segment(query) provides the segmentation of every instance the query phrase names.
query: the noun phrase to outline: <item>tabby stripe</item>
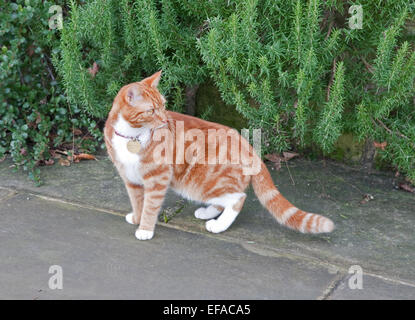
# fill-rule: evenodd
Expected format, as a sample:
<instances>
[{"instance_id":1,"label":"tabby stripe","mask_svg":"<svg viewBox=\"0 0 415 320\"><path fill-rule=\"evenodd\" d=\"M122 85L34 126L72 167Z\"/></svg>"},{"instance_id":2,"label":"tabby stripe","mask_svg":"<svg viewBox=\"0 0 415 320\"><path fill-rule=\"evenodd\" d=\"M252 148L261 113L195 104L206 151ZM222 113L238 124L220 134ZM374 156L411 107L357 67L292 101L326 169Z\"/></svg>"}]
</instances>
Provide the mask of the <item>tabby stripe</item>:
<instances>
[{"instance_id":1,"label":"tabby stripe","mask_svg":"<svg viewBox=\"0 0 415 320\"><path fill-rule=\"evenodd\" d=\"M134 184L127 181L126 183L129 188L136 189L140 189L144 187L141 185Z\"/></svg>"},{"instance_id":2,"label":"tabby stripe","mask_svg":"<svg viewBox=\"0 0 415 320\"><path fill-rule=\"evenodd\" d=\"M316 215L313 215L309 220L307 223L305 230L308 232L311 232L312 226L312 224L314 220Z\"/></svg>"},{"instance_id":3,"label":"tabby stripe","mask_svg":"<svg viewBox=\"0 0 415 320\"><path fill-rule=\"evenodd\" d=\"M311 213L307 213L305 217L303 217L303 220L299 229L299 231L303 232L303 233L307 231L306 225L307 227L308 222L313 216L313 214Z\"/></svg>"},{"instance_id":4,"label":"tabby stripe","mask_svg":"<svg viewBox=\"0 0 415 320\"><path fill-rule=\"evenodd\" d=\"M190 173L194 167L194 165L188 164L187 169L186 167L185 173L182 177L181 182L182 180L182 183L186 184L189 177L191 180L191 176Z\"/></svg>"},{"instance_id":5,"label":"tabby stripe","mask_svg":"<svg viewBox=\"0 0 415 320\"><path fill-rule=\"evenodd\" d=\"M319 232L323 230L323 226L326 220L322 215L321 218L319 221L317 232L318 230Z\"/></svg>"},{"instance_id":6,"label":"tabby stripe","mask_svg":"<svg viewBox=\"0 0 415 320\"><path fill-rule=\"evenodd\" d=\"M274 189L273 189L271 190L270 190L261 195L261 199L268 207L269 203L268 202L272 200L280 194L278 190Z\"/></svg>"},{"instance_id":7,"label":"tabby stripe","mask_svg":"<svg viewBox=\"0 0 415 320\"><path fill-rule=\"evenodd\" d=\"M280 216L280 220L282 224L284 224L295 214L299 211L299 209L295 207L291 207L287 209L286 209L282 215Z\"/></svg>"},{"instance_id":8,"label":"tabby stripe","mask_svg":"<svg viewBox=\"0 0 415 320\"><path fill-rule=\"evenodd\" d=\"M146 180L152 177L158 176L163 174L169 171L167 169L165 170L160 171L160 168L155 168L145 173L142 177L143 180Z\"/></svg>"},{"instance_id":9,"label":"tabby stripe","mask_svg":"<svg viewBox=\"0 0 415 320\"><path fill-rule=\"evenodd\" d=\"M164 199L165 195L164 197L164 194L151 194L151 199L154 199L159 200Z\"/></svg>"},{"instance_id":10,"label":"tabby stripe","mask_svg":"<svg viewBox=\"0 0 415 320\"><path fill-rule=\"evenodd\" d=\"M311 230L310 231L314 233L317 233L318 231L319 219L320 221L321 216L317 215L316 216L315 214L314 219Z\"/></svg>"},{"instance_id":11,"label":"tabby stripe","mask_svg":"<svg viewBox=\"0 0 415 320\"><path fill-rule=\"evenodd\" d=\"M164 190L168 187L165 184L155 183L154 186L151 187L146 190L146 192L159 191Z\"/></svg>"},{"instance_id":12,"label":"tabby stripe","mask_svg":"<svg viewBox=\"0 0 415 320\"><path fill-rule=\"evenodd\" d=\"M223 194L232 193L237 193L240 191L235 188L233 188L229 186L226 186L222 187L216 188L207 193L204 194L204 198L207 199L218 197Z\"/></svg>"}]
</instances>

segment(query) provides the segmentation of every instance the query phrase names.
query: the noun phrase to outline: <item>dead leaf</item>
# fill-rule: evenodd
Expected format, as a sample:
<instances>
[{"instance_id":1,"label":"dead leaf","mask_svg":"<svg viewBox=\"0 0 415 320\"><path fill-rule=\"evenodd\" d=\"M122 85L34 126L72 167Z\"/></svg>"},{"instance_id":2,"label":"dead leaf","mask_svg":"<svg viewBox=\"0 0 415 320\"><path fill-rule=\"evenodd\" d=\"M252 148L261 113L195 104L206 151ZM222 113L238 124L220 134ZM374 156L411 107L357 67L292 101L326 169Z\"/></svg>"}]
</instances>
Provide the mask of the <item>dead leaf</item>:
<instances>
[{"instance_id":1,"label":"dead leaf","mask_svg":"<svg viewBox=\"0 0 415 320\"><path fill-rule=\"evenodd\" d=\"M54 160L52 159L48 159L50 160L39 160L36 162L36 166L49 166L54 164Z\"/></svg>"},{"instance_id":2,"label":"dead leaf","mask_svg":"<svg viewBox=\"0 0 415 320\"><path fill-rule=\"evenodd\" d=\"M270 161L273 162L274 166L274 167L278 172L281 168L281 162L282 158L279 155L275 154L267 154L269 155L265 155L265 158Z\"/></svg>"},{"instance_id":3,"label":"dead leaf","mask_svg":"<svg viewBox=\"0 0 415 320\"><path fill-rule=\"evenodd\" d=\"M70 161L66 159L62 158L59 159L59 164L62 166L70 166Z\"/></svg>"},{"instance_id":4,"label":"dead leaf","mask_svg":"<svg viewBox=\"0 0 415 320\"><path fill-rule=\"evenodd\" d=\"M66 151L61 150L57 149L53 151L55 152L55 153L63 155L68 155L68 152Z\"/></svg>"},{"instance_id":5,"label":"dead leaf","mask_svg":"<svg viewBox=\"0 0 415 320\"><path fill-rule=\"evenodd\" d=\"M74 128L73 130L73 134L77 136L82 135L82 131L80 129Z\"/></svg>"},{"instance_id":6,"label":"dead leaf","mask_svg":"<svg viewBox=\"0 0 415 320\"><path fill-rule=\"evenodd\" d=\"M73 156L68 155L67 157L67 161L68 159L69 161L77 163L81 161Z\"/></svg>"},{"instance_id":7,"label":"dead leaf","mask_svg":"<svg viewBox=\"0 0 415 320\"><path fill-rule=\"evenodd\" d=\"M97 160L95 156L90 154L82 153L75 156L77 157L77 158L81 160Z\"/></svg>"},{"instance_id":8,"label":"dead leaf","mask_svg":"<svg viewBox=\"0 0 415 320\"><path fill-rule=\"evenodd\" d=\"M61 158L61 154L57 153L56 150L49 150L49 152L52 158L56 159L60 159Z\"/></svg>"},{"instance_id":9,"label":"dead leaf","mask_svg":"<svg viewBox=\"0 0 415 320\"><path fill-rule=\"evenodd\" d=\"M35 50L35 46L32 44L30 44L27 49L27 55L30 57L34 54Z\"/></svg>"},{"instance_id":10,"label":"dead leaf","mask_svg":"<svg viewBox=\"0 0 415 320\"><path fill-rule=\"evenodd\" d=\"M27 123L29 128L36 128L37 126L41 121L42 120L41 117L40 113L37 110L36 112L37 116L35 121L33 122L31 122Z\"/></svg>"},{"instance_id":11,"label":"dead leaf","mask_svg":"<svg viewBox=\"0 0 415 320\"><path fill-rule=\"evenodd\" d=\"M375 141L374 140L373 144L375 148L380 148L381 150L385 150L386 145L387 147L387 142L385 141L381 143L379 143Z\"/></svg>"},{"instance_id":12,"label":"dead leaf","mask_svg":"<svg viewBox=\"0 0 415 320\"><path fill-rule=\"evenodd\" d=\"M288 161L293 158L297 156L299 156L299 154L294 152L283 152L283 155L285 159L285 161Z\"/></svg>"},{"instance_id":13,"label":"dead leaf","mask_svg":"<svg viewBox=\"0 0 415 320\"><path fill-rule=\"evenodd\" d=\"M274 153L273 154L269 154L265 155L265 158L270 161L273 162L280 162L282 159L282 157Z\"/></svg>"},{"instance_id":14,"label":"dead leaf","mask_svg":"<svg viewBox=\"0 0 415 320\"><path fill-rule=\"evenodd\" d=\"M360 201L360 204L364 204L374 199L374 197L370 194L366 194L362 197L364 198Z\"/></svg>"},{"instance_id":15,"label":"dead leaf","mask_svg":"<svg viewBox=\"0 0 415 320\"><path fill-rule=\"evenodd\" d=\"M405 183L401 183L397 186L399 186L399 188L403 190L408 192L413 193L415 192L415 188L410 186L410 185Z\"/></svg>"},{"instance_id":16,"label":"dead leaf","mask_svg":"<svg viewBox=\"0 0 415 320\"><path fill-rule=\"evenodd\" d=\"M281 156L275 153L271 154L265 155L265 158L270 161L277 163L283 161L288 161L293 158L297 156L299 156L299 154L294 152L283 152L283 156Z\"/></svg>"},{"instance_id":17,"label":"dead leaf","mask_svg":"<svg viewBox=\"0 0 415 320\"><path fill-rule=\"evenodd\" d=\"M0 158L0 162L2 162L6 159L6 155L4 155L4 156Z\"/></svg>"},{"instance_id":18,"label":"dead leaf","mask_svg":"<svg viewBox=\"0 0 415 320\"><path fill-rule=\"evenodd\" d=\"M48 159L50 160L45 160L44 162L46 166L49 166L54 164L54 160L52 159Z\"/></svg>"},{"instance_id":19,"label":"dead leaf","mask_svg":"<svg viewBox=\"0 0 415 320\"><path fill-rule=\"evenodd\" d=\"M93 78L94 78L96 74L99 70L99 67L97 63L95 62L94 62L92 67L88 68L88 72L90 73Z\"/></svg>"},{"instance_id":20,"label":"dead leaf","mask_svg":"<svg viewBox=\"0 0 415 320\"><path fill-rule=\"evenodd\" d=\"M281 168L281 161L277 161L279 162L274 162L274 167L278 172Z\"/></svg>"},{"instance_id":21,"label":"dead leaf","mask_svg":"<svg viewBox=\"0 0 415 320\"><path fill-rule=\"evenodd\" d=\"M89 154L83 153L75 155L71 156L67 156L68 160L73 160L75 162L79 162L81 160L97 160L95 156Z\"/></svg>"}]
</instances>

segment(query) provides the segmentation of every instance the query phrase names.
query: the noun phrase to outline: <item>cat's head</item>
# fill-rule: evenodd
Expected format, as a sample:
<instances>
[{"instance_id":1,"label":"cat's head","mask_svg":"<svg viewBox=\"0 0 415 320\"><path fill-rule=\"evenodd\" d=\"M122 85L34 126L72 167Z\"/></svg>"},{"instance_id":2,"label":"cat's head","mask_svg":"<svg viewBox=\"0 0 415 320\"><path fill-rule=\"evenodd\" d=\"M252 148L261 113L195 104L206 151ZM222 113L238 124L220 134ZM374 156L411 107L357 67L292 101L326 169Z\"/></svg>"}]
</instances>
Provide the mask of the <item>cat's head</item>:
<instances>
[{"instance_id":1,"label":"cat's head","mask_svg":"<svg viewBox=\"0 0 415 320\"><path fill-rule=\"evenodd\" d=\"M157 88L161 75L161 70L151 76L142 80L143 81L131 83L121 88L115 99L114 104L117 105L123 118L134 128L146 127L151 128L157 128L167 124L167 116L165 108L165 98L160 93Z\"/></svg>"}]
</instances>

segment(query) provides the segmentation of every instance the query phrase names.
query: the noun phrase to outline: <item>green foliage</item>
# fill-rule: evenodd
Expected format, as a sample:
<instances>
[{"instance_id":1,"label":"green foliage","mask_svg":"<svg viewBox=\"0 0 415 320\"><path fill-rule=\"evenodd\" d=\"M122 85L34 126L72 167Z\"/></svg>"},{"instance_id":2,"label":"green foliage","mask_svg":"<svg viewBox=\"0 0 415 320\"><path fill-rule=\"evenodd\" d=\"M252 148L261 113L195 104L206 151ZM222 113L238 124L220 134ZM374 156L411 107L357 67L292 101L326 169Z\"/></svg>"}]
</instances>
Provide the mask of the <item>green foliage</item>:
<instances>
[{"instance_id":1,"label":"green foliage","mask_svg":"<svg viewBox=\"0 0 415 320\"><path fill-rule=\"evenodd\" d=\"M415 52L405 40L399 47L397 44L399 35L407 13L405 9L396 19L394 23L380 35L369 86L367 88L367 94L362 97L362 101L358 108L357 113L356 131L362 137L372 137L377 140L387 142L387 148L381 152L382 158L396 166L400 170L407 173L410 180L415 183L415 114L414 110L415 104L414 90L415 66Z\"/></svg>"},{"instance_id":2,"label":"green foliage","mask_svg":"<svg viewBox=\"0 0 415 320\"><path fill-rule=\"evenodd\" d=\"M249 125L264 128L266 152L281 151L291 146L299 148L319 146L324 154L330 153L341 134L351 133L363 139L369 139L388 143L387 148L379 151L385 159L407 174L415 183L415 137L414 84L415 74L414 45L409 43L410 37L402 30L406 20L414 20L415 6L405 1L361 1L364 15L363 29L351 30L347 23L349 6L339 1L322 2L317 0L301 1L284 1L250 0L234 2L235 8L230 16L223 15L212 18L209 30L197 43L202 57L226 102L234 105L249 121Z\"/></svg>"},{"instance_id":3,"label":"green foliage","mask_svg":"<svg viewBox=\"0 0 415 320\"><path fill-rule=\"evenodd\" d=\"M376 2L367 0L356 3L314 0L303 1L263 0L204 1L200 0L104 0L90 2L82 7L72 4L70 21L65 25L61 43L62 52L59 66L70 102L80 104L94 116L105 117L115 93L123 84L141 79L159 69L163 70L162 92L167 94L170 109L182 110L183 96L185 87L213 80L225 102L234 107L248 122L251 127L263 128L265 152L283 151L293 147L299 149L318 146L324 154L330 153L339 137L346 132L362 138L388 142L388 146L381 154L413 179L415 174L413 141L414 115L414 46L404 39L403 26L408 19L414 19L414 7L405 0ZM363 9L363 29L349 29L349 7L353 4L361 4ZM87 70L95 60L102 67L96 77L91 77Z\"/></svg>"},{"instance_id":4,"label":"green foliage","mask_svg":"<svg viewBox=\"0 0 415 320\"><path fill-rule=\"evenodd\" d=\"M1 12L2 40L1 78L4 84L0 89L2 103L0 128L7 128L1 131L0 154L11 152L16 162L22 161L21 148L29 151L29 159L44 159L48 145L63 143L71 138L71 127L88 127L97 141L100 135L99 126L106 117L114 97L120 87L163 69L161 90L168 100L168 108L182 112L186 88L212 82L216 85L224 102L235 107L252 128L263 128L263 152L278 152L293 148L300 150L318 149L323 154L329 154L340 137L346 133L365 139L388 143L384 151L379 149L381 156L415 181L415 134L414 89L415 67L414 36L407 32L407 21L414 21L415 6L406 0L363 1L279 0L102 0L57 2L68 7L61 32L49 30L47 26L47 9L52 3L48 1L27 1L6 2ZM363 29L349 29L349 6L361 3L363 10ZM100 68L95 75L89 71L95 62ZM27 51L32 45L35 53L28 56ZM39 112L42 120L33 128ZM60 76L54 75L51 59ZM215 106L203 116L215 113Z\"/></svg>"},{"instance_id":5,"label":"green foliage","mask_svg":"<svg viewBox=\"0 0 415 320\"><path fill-rule=\"evenodd\" d=\"M200 83L204 78L205 71L196 48L195 31L203 22L197 18L190 19L185 8L180 6L179 1L152 1L144 0L128 1L99 0L90 2L80 7L71 1L71 15L62 32L60 62L56 64L62 76L68 98L71 103L79 103L92 115L103 118L107 115L115 95L122 85L139 80L159 69L163 70L163 81L160 89L169 99L170 108L178 111L182 110L183 98L183 87ZM95 61L99 66L99 72L93 78L88 71Z\"/></svg>"},{"instance_id":6,"label":"green foliage","mask_svg":"<svg viewBox=\"0 0 415 320\"><path fill-rule=\"evenodd\" d=\"M22 167L36 183L40 182L39 170L37 166L39 162L50 158L49 149L73 141L72 128L78 128L89 127L91 131L97 130L93 128L93 123L89 118L76 104L69 106L63 94L63 89L56 77L52 63L51 56L59 51L58 31L49 29L48 22L50 15L48 11L51 6L57 4L63 5L63 1L20 0L11 2L2 0L0 14L0 83L0 159L8 152L17 167Z\"/></svg>"},{"instance_id":7,"label":"green foliage","mask_svg":"<svg viewBox=\"0 0 415 320\"><path fill-rule=\"evenodd\" d=\"M343 63L339 62L337 65L334 77L334 81L331 87L330 96L320 116L320 118L314 132L315 136L315 140L325 152L330 152L338 139L342 132L342 118L344 98L344 70Z\"/></svg>"}]
</instances>

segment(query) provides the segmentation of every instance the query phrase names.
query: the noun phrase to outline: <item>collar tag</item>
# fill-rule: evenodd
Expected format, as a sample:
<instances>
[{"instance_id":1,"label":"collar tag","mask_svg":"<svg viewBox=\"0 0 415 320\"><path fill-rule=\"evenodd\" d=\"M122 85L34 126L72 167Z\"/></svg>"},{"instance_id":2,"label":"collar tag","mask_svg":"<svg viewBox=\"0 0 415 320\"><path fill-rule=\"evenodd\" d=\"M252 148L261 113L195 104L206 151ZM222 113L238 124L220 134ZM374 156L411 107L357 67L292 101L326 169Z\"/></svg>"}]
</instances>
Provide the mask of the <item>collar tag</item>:
<instances>
[{"instance_id":1,"label":"collar tag","mask_svg":"<svg viewBox=\"0 0 415 320\"><path fill-rule=\"evenodd\" d=\"M141 148L141 146L140 142L136 139L132 139L127 142L127 150L132 153L138 154Z\"/></svg>"}]
</instances>

